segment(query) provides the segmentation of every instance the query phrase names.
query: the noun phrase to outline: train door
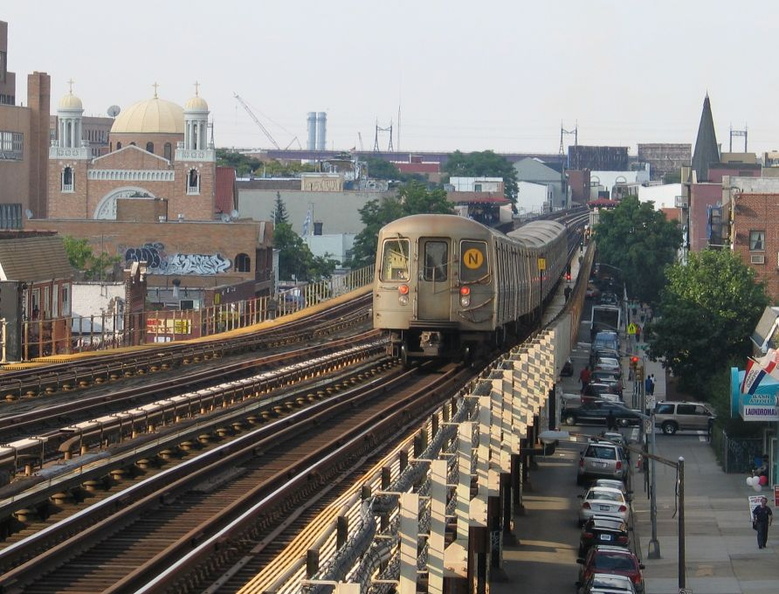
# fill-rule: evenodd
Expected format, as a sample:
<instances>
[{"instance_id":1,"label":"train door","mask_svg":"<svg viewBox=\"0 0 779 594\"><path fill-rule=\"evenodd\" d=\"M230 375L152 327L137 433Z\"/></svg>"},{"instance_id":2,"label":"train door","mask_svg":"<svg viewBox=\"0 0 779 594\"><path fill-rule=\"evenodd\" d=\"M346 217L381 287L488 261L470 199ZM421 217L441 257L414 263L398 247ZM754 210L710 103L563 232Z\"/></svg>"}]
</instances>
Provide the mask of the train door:
<instances>
[{"instance_id":1,"label":"train door","mask_svg":"<svg viewBox=\"0 0 779 594\"><path fill-rule=\"evenodd\" d=\"M441 238L421 238L419 244L418 304L417 316L419 320L449 320L451 307L450 278L450 269L449 264L451 250L449 240Z\"/></svg>"}]
</instances>

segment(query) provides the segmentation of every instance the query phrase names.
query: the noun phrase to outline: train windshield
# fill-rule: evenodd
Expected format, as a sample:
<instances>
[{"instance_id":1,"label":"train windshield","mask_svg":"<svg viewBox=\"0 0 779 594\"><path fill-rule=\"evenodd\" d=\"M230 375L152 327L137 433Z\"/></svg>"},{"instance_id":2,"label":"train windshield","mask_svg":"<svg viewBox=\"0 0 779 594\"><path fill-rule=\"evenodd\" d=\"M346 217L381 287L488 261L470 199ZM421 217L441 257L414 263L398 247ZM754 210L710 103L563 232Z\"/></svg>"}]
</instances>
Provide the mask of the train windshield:
<instances>
[{"instance_id":1,"label":"train windshield","mask_svg":"<svg viewBox=\"0 0 779 594\"><path fill-rule=\"evenodd\" d=\"M487 252L487 245L485 242L465 240L461 242L461 255L460 276L461 282L465 283L476 282L487 276L489 269L489 264L486 256Z\"/></svg>"},{"instance_id":2,"label":"train windshield","mask_svg":"<svg viewBox=\"0 0 779 594\"><path fill-rule=\"evenodd\" d=\"M405 239L393 239L384 241L382 254L381 281L405 281L409 280L409 241Z\"/></svg>"},{"instance_id":3,"label":"train windshield","mask_svg":"<svg viewBox=\"0 0 779 594\"><path fill-rule=\"evenodd\" d=\"M447 280L448 274L448 243L441 241L428 240L424 244L424 260L425 264L424 268L423 277L425 281L435 282L439 282Z\"/></svg>"}]
</instances>

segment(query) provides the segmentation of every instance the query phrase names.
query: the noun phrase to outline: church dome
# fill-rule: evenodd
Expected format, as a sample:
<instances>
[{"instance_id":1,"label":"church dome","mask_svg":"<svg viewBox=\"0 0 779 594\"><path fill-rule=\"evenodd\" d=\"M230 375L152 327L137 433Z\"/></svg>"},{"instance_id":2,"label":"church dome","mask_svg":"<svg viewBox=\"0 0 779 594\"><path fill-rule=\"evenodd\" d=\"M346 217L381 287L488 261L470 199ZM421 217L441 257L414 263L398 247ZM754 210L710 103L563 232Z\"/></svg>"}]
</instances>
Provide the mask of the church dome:
<instances>
[{"instance_id":1,"label":"church dome","mask_svg":"<svg viewBox=\"0 0 779 594\"><path fill-rule=\"evenodd\" d=\"M82 101L77 96L73 95L71 91L60 100L58 107L58 109L63 110L83 110Z\"/></svg>"},{"instance_id":2,"label":"church dome","mask_svg":"<svg viewBox=\"0 0 779 594\"><path fill-rule=\"evenodd\" d=\"M207 102L202 98L197 95L189 99L184 106L184 110L188 112L194 111L203 112L208 112L209 108Z\"/></svg>"},{"instance_id":3,"label":"church dome","mask_svg":"<svg viewBox=\"0 0 779 594\"><path fill-rule=\"evenodd\" d=\"M137 102L119 114L114 121L110 133L163 133L184 134L184 110L178 105L169 101L163 100L156 97L149 100Z\"/></svg>"}]
</instances>

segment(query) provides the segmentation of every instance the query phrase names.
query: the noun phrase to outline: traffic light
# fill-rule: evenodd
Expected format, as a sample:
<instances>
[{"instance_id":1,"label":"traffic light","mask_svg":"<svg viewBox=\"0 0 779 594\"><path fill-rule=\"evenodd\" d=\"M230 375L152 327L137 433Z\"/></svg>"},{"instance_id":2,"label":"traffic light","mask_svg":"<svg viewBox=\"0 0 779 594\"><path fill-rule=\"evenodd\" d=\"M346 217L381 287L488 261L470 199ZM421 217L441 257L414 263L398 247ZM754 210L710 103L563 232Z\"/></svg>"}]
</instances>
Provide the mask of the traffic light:
<instances>
[{"instance_id":1,"label":"traffic light","mask_svg":"<svg viewBox=\"0 0 779 594\"><path fill-rule=\"evenodd\" d=\"M635 376L636 377L636 381L643 381L644 377L644 366L640 364L637 368Z\"/></svg>"},{"instance_id":2,"label":"traffic light","mask_svg":"<svg viewBox=\"0 0 779 594\"><path fill-rule=\"evenodd\" d=\"M639 357L635 356L631 356L630 359L630 367L631 371L635 373L637 369L639 360Z\"/></svg>"}]
</instances>

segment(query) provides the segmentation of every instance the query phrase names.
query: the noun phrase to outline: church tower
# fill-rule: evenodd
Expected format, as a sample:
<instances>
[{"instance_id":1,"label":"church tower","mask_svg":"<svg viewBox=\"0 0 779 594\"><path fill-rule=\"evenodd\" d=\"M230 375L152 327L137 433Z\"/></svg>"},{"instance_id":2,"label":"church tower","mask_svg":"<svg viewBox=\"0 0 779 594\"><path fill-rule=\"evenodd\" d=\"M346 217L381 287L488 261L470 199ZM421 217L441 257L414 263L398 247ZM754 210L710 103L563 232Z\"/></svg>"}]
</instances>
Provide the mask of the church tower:
<instances>
[{"instance_id":1,"label":"church tower","mask_svg":"<svg viewBox=\"0 0 779 594\"><path fill-rule=\"evenodd\" d=\"M719 146L717 142L709 96L706 94L703 107L691 165L696 174L697 182L704 182L708 181L709 175L709 167L720 162L720 155Z\"/></svg>"},{"instance_id":2,"label":"church tower","mask_svg":"<svg viewBox=\"0 0 779 594\"><path fill-rule=\"evenodd\" d=\"M82 139L83 106L81 100L73 94L73 81L69 80L69 93L59 101L57 112L57 126L58 136L49 149L49 164L48 179L49 201L46 216L50 216L52 207L59 211L63 209L84 213L80 206L87 198L87 169L91 158L87 143Z\"/></svg>"}]
</instances>

